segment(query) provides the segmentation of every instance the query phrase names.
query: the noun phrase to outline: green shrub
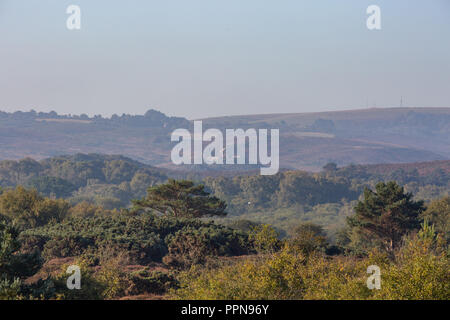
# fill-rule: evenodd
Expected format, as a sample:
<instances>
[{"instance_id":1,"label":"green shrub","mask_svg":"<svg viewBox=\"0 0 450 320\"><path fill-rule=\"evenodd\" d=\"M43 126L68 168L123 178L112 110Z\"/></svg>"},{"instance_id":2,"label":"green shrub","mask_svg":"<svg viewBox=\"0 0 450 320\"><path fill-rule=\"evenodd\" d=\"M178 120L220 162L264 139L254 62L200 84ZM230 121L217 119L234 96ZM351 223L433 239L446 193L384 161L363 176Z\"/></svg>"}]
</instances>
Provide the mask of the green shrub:
<instances>
[{"instance_id":1,"label":"green shrub","mask_svg":"<svg viewBox=\"0 0 450 320\"><path fill-rule=\"evenodd\" d=\"M176 288L178 283L173 274L163 272L159 271L149 271L145 269L131 273L129 277L132 283L132 287L130 288L128 293L133 295L146 294L144 293L164 294L170 289Z\"/></svg>"},{"instance_id":2,"label":"green shrub","mask_svg":"<svg viewBox=\"0 0 450 320\"><path fill-rule=\"evenodd\" d=\"M225 227L210 224L197 229L187 227L175 233L174 235L167 238L168 248L168 254L164 257L163 262L167 265L174 267L183 269L188 268L192 265L204 263L208 257L215 256L232 256L241 255L249 252L250 248L245 235Z\"/></svg>"}]
</instances>

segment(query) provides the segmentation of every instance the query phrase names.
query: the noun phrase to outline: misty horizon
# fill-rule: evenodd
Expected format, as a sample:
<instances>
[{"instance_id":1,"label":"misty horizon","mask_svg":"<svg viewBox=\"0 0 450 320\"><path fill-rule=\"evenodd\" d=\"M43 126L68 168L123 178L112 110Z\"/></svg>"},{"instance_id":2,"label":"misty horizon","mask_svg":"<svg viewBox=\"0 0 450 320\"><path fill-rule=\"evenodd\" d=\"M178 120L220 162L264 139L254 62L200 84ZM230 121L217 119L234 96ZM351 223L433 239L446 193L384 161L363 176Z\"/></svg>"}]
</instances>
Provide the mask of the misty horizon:
<instances>
[{"instance_id":1,"label":"misty horizon","mask_svg":"<svg viewBox=\"0 0 450 320\"><path fill-rule=\"evenodd\" d=\"M159 107L150 107L142 113L115 113L111 115L82 113L58 113L56 110L32 109L27 110L23 109L18 109L9 111L0 108L0 112L11 114L18 113L30 113L34 112L38 116L54 114L59 117L75 118L86 117L91 120L100 117L103 119L110 120L114 117L129 116L145 116L146 112L154 111L159 112L169 117L182 118L186 119L190 121L199 120L221 118L234 117L257 116L282 115L299 114L322 114L333 113L348 112L355 111L353 112L376 110L409 110L413 111L428 110L428 111L437 110L450 109L450 107L424 107L402 106L403 107L395 106L377 107L332 109L326 109L321 111L299 112L277 112L238 114L214 115L207 117L193 118L185 117L175 114L170 114L163 112Z\"/></svg>"},{"instance_id":2,"label":"misty horizon","mask_svg":"<svg viewBox=\"0 0 450 320\"><path fill-rule=\"evenodd\" d=\"M314 112L401 106L428 107L450 107L450 44L447 40L450 36L450 5L447 0L423 1L376 1L381 9L381 30L368 30L366 26L367 8L373 1L347 1L344 5L338 2L288 1L282 6L270 1L242 1L212 2L204 0L165 2L150 1L134 6L125 5L120 1L75 1L81 9L81 30L68 30L66 26L68 1L55 2L47 0L36 2L2 0L0 4L0 84L1 91L0 109L8 111L37 109L48 112L53 110L61 114L81 114L110 116L123 113L142 114L151 106L167 114L193 119L222 116L256 114Z\"/></svg>"}]
</instances>

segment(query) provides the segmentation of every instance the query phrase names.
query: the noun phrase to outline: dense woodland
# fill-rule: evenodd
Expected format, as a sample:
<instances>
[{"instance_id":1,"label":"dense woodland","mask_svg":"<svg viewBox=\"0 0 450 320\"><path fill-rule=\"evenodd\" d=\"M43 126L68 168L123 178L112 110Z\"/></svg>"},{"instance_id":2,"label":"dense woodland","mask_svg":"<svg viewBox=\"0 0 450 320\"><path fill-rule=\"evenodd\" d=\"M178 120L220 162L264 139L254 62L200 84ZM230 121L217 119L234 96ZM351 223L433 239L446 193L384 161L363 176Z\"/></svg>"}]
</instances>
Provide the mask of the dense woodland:
<instances>
[{"instance_id":1,"label":"dense woodland","mask_svg":"<svg viewBox=\"0 0 450 320\"><path fill-rule=\"evenodd\" d=\"M283 171L274 176L261 176L250 173L209 177L203 173L193 174L155 168L120 156L78 155L36 160L0 161L0 299L382 299L450 299L449 249L450 237L450 161L401 165L351 166L340 168L333 163L326 165L321 172ZM369 290L366 285L367 267L376 264L382 269L382 286L380 290ZM67 290L68 265L79 265L82 271L82 286L80 290Z\"/></svg>"},{"instance_id":2,"label":"dense woodland","mask_svg":"<svg viewBox=\"0 0 450 320\"><path fill-rule=\"evenodd\" d=\"M337 230L344 226L346 217L352 213L352 209L365 187L374 188L377 182L395 180L418 198L427 201L449 195L450 185L450 161L438 161L425 163L388 165L355 165L339 168L331 162L319 173L313 173L302 171L283 171L274 176L259 176L258 171L246 173L237 171L234 176L229 172L207 172L197 171L185 172L166 170L146 165L122 156L110 156L94 154L56 157L38 161L28 158L18 161L0 161L0 187L9 188L21 185L29 189L35 189L45 197L66 199L71 205L83 208L89 205L94 205L107 210L130 208L133 199L139 199L145 196L148 187L166 182L168 178L186 179L205 184L207 190L226 202L228 215L214 219L219 222L229 224L236 220L250 220L260 223L270 224L285 237L290 225L299 221L316 223L324 226L329 236L333 237ZM82 211L79 215L92 215L92 211Z\"/></svg>"}]
</instances>

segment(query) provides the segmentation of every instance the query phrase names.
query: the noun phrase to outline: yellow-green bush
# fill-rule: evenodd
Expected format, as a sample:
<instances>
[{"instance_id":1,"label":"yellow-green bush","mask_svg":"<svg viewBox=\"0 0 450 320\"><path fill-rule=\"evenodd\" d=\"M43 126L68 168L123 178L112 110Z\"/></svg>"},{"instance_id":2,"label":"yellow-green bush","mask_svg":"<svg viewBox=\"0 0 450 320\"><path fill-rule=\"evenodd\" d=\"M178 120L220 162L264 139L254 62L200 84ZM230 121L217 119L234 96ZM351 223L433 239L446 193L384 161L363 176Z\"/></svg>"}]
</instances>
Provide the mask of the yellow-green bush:
<instances>
[{"instance_id":1,"label":"yellow-green bush","mask_svg":"<svg viewBox=\"0 0 450 320\"><path fill-rule=\"evenodd\" d=\"M439 299L446 300L450 299L450 266L445 247L439 245L440 238L434 239L419 234L406 242L396 256L396 263L388 265L382 274L382 281L381 290L374 293L374 298L381 299L391 299L422 300Z\"/></svg>"},{"instance_id":2,"label":"yellow-green bush","mask_svg":"<svg viewBox=\"0 0 450 320\"><path fill-rule=\"evenodd\" d=\"M54 279L58 299L71 300L91 300L112 299L117 297L123 295L130 284L125 274L113 264L106 264L95 271L87 260L79 260L73 264L80 267L81 275L81 289L68 290L66 283L69 276L66 272L68 265L63 266L60 274L57 275Z\"/></svg>"},{"instance_id":3,"label":"yellow-green bush","mask_svg":"<svg viewBox=\"0 0 450 320\"><path fill-rule=\"evenodd\" d=\"M215 269L194 268L180 276L180 289L172 293L176 298L187 299L346 299L450 299L449 261L444 249L437 246L436 241L416 235L403 246L395 255L395 260L389 260L387 255L376 250L371 252L368 257L361 259L350 257L330 257L318 252L305 256L286 245L280 252L270 255L254 257ZM367 267L375 264L381 268L381 289L370 290L367 286Z\"/></svg>"}]
</instances>

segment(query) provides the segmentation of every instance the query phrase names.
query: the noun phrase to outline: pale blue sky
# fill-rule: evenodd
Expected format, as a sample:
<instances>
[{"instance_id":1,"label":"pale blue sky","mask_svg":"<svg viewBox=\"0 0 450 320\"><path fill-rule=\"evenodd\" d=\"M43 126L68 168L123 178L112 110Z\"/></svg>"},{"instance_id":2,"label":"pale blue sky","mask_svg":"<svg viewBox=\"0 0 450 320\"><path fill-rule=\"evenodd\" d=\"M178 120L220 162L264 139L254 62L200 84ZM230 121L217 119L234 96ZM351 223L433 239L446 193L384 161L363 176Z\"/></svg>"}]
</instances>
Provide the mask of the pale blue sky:
<instances>
[{"instance_id":1,"label":"pale blue sky","mask_svg":"<svg viewBox=\"0 0 450 320\"><path fill-rule=\"evenodd\" d=\"M161 0L157 1L71 0L0 0L0 110L9 111L21 110L54 111L66 114L141 114L150 108L156 108L168 114L193 118L222 115L285 112L308 112L398 105L402 95L406 106L429 107L450 107L450 0L281 0ZM71 4L80 5L82 12L82 28L79 32L66 30L66 7ZM366 27L366 7L377 3L382 9L382 31L369 31Z\"/></svg>"}]
</instances>

